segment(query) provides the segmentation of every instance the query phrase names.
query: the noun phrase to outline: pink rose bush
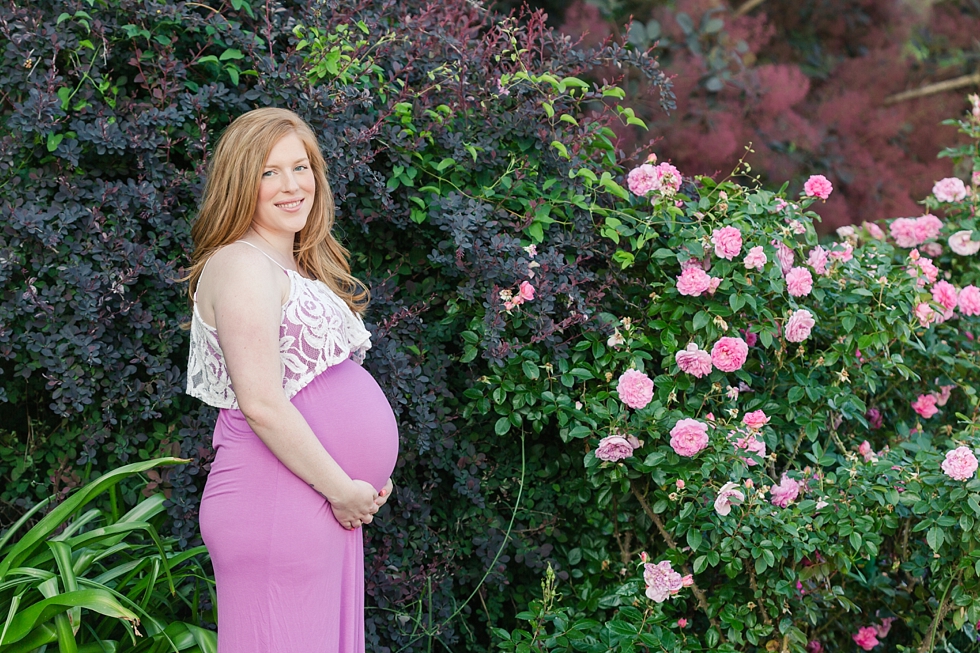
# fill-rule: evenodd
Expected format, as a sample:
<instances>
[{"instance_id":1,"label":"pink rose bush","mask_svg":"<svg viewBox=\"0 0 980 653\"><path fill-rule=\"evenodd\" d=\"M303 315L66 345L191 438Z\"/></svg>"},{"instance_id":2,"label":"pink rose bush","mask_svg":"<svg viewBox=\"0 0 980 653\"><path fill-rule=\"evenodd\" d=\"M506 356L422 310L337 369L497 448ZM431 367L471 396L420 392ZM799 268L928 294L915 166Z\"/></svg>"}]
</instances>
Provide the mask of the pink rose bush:
<instances>
[{"instance_id":1,"label":"pink rose bush","mask_svg":"<svg viewBox=\"0 0 980 653\"><path fill-rule=\"evenodd\" d=\"M663 561L657 564L649 563L644 564L644 570L643 575L646 586L645 594L649 599L658 603L662 603L672 596L678 594L685 585L685 578L673 569L669 561Z\"/></svg>"},{"instance_id":2,"label":"pink rose bush","mask_svg":"<svg viewBox=\"0 0 980 653\"><path fill-rule=\"evenodd\" d=\"M793 267L786 275L787 289L789 294L795 297L802 297L810 294L813 287L813 279L809 271L804 268L798 267Z\"/></svg>"},{"instance_id":3,"label":"pink rose bush","mask_svg":"<svg viewBox=\"0 0 980 653\"><path fill-rule=\"evenodd\" d=\"M937 402L937 397L932 394L918 395L916 400L912 403L912 407L915 412L923 418L927 419L932 417L938 413Z\"/></svg>"},{"instance_id":4,"label":"pink rose bush","mask_svg":"<svg viewBox=\"0 0 980 653\"><path fill-rule=\"evenodd\" d=\"M957 300L957 305L961 313L966 316L976 316L980 315L980 289L973 285L968 285L959 292Z\"/></svg>"},{"instance_id":5,"label":"pink rose bush","mask_svg":"<svg viewBox=\"0 0 980 653\"><path fill-rule=\"evenodd\" d=\"M802 484L783 473L780 483L771 488L771 500L772 505L783 508L787 507L797 499L801 493L802 488Z\"/></svg>"},{"instance_id":6,"label":"pink rose bush","mask_svg":"<svg viewBox=\"0 0 980 653\"><path fill-rule=\"evenodd\" d=\"M726 482L720 489L714 501L714 509L717 514L724 517L730 514L733 506L739 506L745 499L745 494L739 489L739 485L732 482Z\"/></svg>"},{"instance_id":7,"label":"pink rose bush","mask_svg":"<svg viewBox=\"0 0 980 653\"><path fill-rule=\"evenodd\" d=\"M621 401L631 408L636 409L643 409L652 400L654 383L646 374L637 370L629 370L620 376L616 389Z\"/></svg>"},{"instance_id":8,"label":"pink rose bush","mask_svg":"<svg viewBox=\"0 0 980 653\"><path fill-rule=\"evenodd\" d=\"M675 194L680 188L682 184L682 177L677 168L666 162L656 165L644 164L630 171L627 177L627 184L631 192L639 196L646 196L650 193L655 191L668 196Z\"/></svg>"},{"instance_id":9,"label":"pink rose bush","mask_svg":"<svg viewBox=\"0 0 980 653\"><path fill-rule=\"evenodd\" d=\"M823 200L828 199L833 189L831 182L824 175L813 175L804 183L804 191L807 197L816 197Z\"/></svg>"},{"instance_id":10,"label":"pink rose bush","mask_svg":"<svg viewBox=\"0 0 980 653\"><path fill-rule=\"evenodd\" d=\"M953 252L961 256L971 256L980 251L980 241L976 241L972 240L972 230L961 230L949 236L948 243Z\"/></svg>"},{"instance_id":11,"label":"pink rose bush","mask_svg":"<svg viewBox=\"0 0 980 653\"><path fill-rule=\"evenodd\" d=\"M751 248L743 260L744 267L749 270L753 269L758 270L762 270L765 265L768 261L767 257L762 246L757 246Z\"/></svg>"},{"instance_id":12,"label":"pink rose bush","mask_svg":"<svg viewBox=\"0 0 980 653\"><path fill-rule=\"evenodd\" d=\"M931 191L938 201L946 203L958 202L966 198L968 191L962 180L955 178L945 178L935 183Z\"/></svg>"},{"instance_id":13,"label":"pink rose bush","mask_svg":"<svg viewBox=\"0 0 980 653\"><path fill-rule=\"evenodd\" d=\"M743 425L749 429L754 430L758 430L764 427L770 420L763 410L757 410L744 414L742 421Z\"/></svg>"},{"instance_id":14,"label":"pink rose bush","mask_svg":"<svg viewBox=\"0 0 980 653\"><path fill-rule=\"evenodd\" d=\"M619 435L610 435L601 440L595 452L595 456L601 460L609 462L615 462L632 456L634 448L630 442L625 438Z\"/></svg>"},{"instance_id":15,"label":"pink rose bush","mask_svg":"<svg viewBox=\"0 0 980 653\"><path fill-rule=\"evenodd\" d=\"M786 324L785 335L787 341L797 343L802 342L809 338L811 331L816 323L811 313L805 309L799 309L792 313Z\"/></svg>"},{"instance_id":16,"label":"pink rose bush","mask_svg":"<svg viewBox=\"0 0 980 653\"><path fill-rule=\"evenodd\" d=\"M880 643L877 638L877 630L873 627L861 627L856 634L852 636L855 643L865 651L870 651Z\"/></svg>"},{"instance_id":17,"label":"pink rose bush","mask_svg":"<svg viewBox=\"0 0 980 653\"><path fill-rule=\"evenodd\" d=\"M711 290L712 286L712 278L700 268L694 267L685 269L677 279L676 284L676 288L681 295L691 296L696 297Z\"/></svg>"},{"instance_id":18,"label":"pink rose bush","mask_svg":"<svg viewBox=\"0 0 980 653\"><path fill-rule=\"evenodd\" d=\"M742 238L738 228L727 226L713 231L711 238L714 248L715 255L721 258L732 260L740 254L742 246Z\"/></svg>"},{"instance_id":19,"label":"pink rose bush","mask_svg":"<svg viewBox=\"0 0 980 653\"><path fill-rule=\"evenodd\" d=\"M718 369L724 372L733 372L741 369L746 360L748 352L748 346L742 338L736 337L722 337L712 346L711 355L712 364Z\"/></svg>"},{"instance_id":20,"label":"pink rose bush","mask_svg":"<svg viewBox=\"0 0 980 653\"><path fill-rule=\"evenodd\" d=\"M756 437L755 433L751 433L743 437L737 437L734 443L735 449L763 458L766 456L766 445L764 441ZM752 467L759 463L753 458L746 456L740 456L741 459L747 466Z\"/></svg>"}]
</instances>

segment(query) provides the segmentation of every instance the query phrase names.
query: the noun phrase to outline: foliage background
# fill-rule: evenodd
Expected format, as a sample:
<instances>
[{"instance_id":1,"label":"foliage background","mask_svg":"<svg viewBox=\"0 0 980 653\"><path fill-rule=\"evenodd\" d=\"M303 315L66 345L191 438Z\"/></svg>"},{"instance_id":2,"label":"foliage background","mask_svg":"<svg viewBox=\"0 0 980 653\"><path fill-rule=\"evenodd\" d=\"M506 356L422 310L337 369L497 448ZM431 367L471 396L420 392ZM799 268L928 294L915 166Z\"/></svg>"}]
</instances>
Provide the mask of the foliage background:
<instances>
[{"instance_id":1,"label":"foliage background","mask_svg":"<svg viewBox=\"0 0 980 653\"><path fill-rule=\"evenodd\" d=\"M661 121L676 99L656 59L612 42L582 50L533 13L501 21L473 3L219 1L203 3L68 0L37 5L9 1L0 10L4 49L0 93L4 130L0 137L0 371L3 379L0 409L0 506L4 526L50 492L66 492L122 463L165 455L187 456L193 463L144 475L145 492L164 491L172 530L182 548L197 543L196 505L208 468L214 413L182 395L188 309L180 276L189 248L189 229L209 148L231 118L258 105L293 107L315 127L330 165L342 239L354 253L354 269L374 290L369 322L376 337L366 365L382 384L399 418L402 449L394 497L367 535L369 608L367 629L370 650L485 650L491 643L488 625L512 627L515 615L540 594L539 580L550 562L584 614L609 615L622 600L608 590L618 586L638 545L620 540L612 494L581 472L583 457L592 445L537 405L521 381L534 373L567 389L588 381L572 363L584 333L601 342L613 326L604 311L638 305L646 268L611 265L617 243L596 236L597 214L626 200L619 163L634 155L629 141L617 140L639 122L612 84L582 85L587 76L629 86L637 111ZM511 315L504 311L500 293L528 280L535 284L536 298ZM699 92L687 88L677 101L683 113ZM130 488L122 500L135 505L139 490ZM658 123L652 135L668 134L668 123Z\"/></svg>"}]
</instances>

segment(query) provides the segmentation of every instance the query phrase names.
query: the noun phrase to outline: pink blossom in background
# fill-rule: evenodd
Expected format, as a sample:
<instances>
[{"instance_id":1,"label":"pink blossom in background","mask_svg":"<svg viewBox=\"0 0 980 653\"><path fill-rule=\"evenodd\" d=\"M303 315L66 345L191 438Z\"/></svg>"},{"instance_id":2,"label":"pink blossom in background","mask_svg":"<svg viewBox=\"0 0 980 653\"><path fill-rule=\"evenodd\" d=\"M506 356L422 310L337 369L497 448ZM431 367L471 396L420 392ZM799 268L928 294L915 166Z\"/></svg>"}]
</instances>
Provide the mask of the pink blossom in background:
<instances>
[{"instance_id":1,"label":"pink blossom in background","mask_svg":"<svg viewBox=\"0 0 980 653\"><path fill-rule=\"evenodd\" d=\"M768 261L767 257L762 246L757 246L751 248L744 258L743 262L745 269L756 269L761 270Z\"/></svg>"},{"instance_id":2,"label":"pink blossom in background","mask_svg":"<svg viewBox=\"0 0 980 653\"><path fill-rule=\"evenodd\" d=\"M634 448L624 437L617 435L610 435L601 440L595 452L595 456L601 460L609 462L615 462L632 456Z\"/></svg>"},{"instance_id":3,"label":"pink blossom in background","mask_svg":"<svg viewBox=\"0 0 980 653\"><path fill-rule=\"evenodd\" d=\"M627 183L630 191L639 196L645 196L651 191L659 188L659 178L656 170L653 165L644 164L630 171L627 177Z\"/></svg>"},{"instance_id":4,"label":"pink blossom in background","mask_svg":"<svg viewBox=\"0 0 980 653\"><path fill-rule=\"evenodd\" d=\"M714 508L717 513L722 516L730 515L732 506L740 505L745 498L744 494L736 483L728 482L720 488L719 493L714 502Z\"/></svg>"},{"instance_id":5,"label":"pink blossom in background","mask_svg":"<svg viewBox=\"0 0 980 653\"><path fill-rule=\"evenodd\" d=\"M679 618L676 623L678 627L682 629L686 627L688 624L688 622L686 618Z\"/></svg>"},{"instance_id":6,"label":"pink blossom in background","mask_svg":"<svg viewBox=\"0 0 980 653\"><path fill-rule=\"evenodd\" d=\"M707 425L694 419L685 418L678 421L670 432L671 437L670 445L677 454L684 457L693 457L708 445Z\"/></svg>"},{"instance_id":7,"label":"pink blossom in background","mask_svg":"<svg viewBox=\"0 0 980 653\"><path fill-rule=\"evenodd\" d=\"M787 223L790 229L794 234L798 235L802 235L806 233L806 225L802 221L798 220L791 220L787 219Z\"/></svg>"},{"instance_id":8,"label":"pink blossom in background","mask_svg":"<svg viewBox=\"0 0 980 653\"><path fill-rule=\"evenodd\" d=\"M532 285L527 281L522 281L519 287L519 291L518 296L524 301L530 301L534 299L535 291Z\"/></svg>"},{"instance_id":9,"label":"pink blossom in background","mask_svg":"<svg viewBox=\"0 0 980 653\"><path fill-rule=\"evenodd\" d=\"M938 316L934 310L927 303L921 302L915 307L915 315L919 321L920 326L927 327L932 323L937 321Z\"/></svg>"},{"instance_id":10,"label":"pink blossom in background","mask_svg":"<svg viewBox=\"0 0 980 653\"><path fill-rule=\"evenodd\" d=\"M980 187L980 171L974 171L971 176L972 185ZM975 105L975 112L977 110Z\"/></svg>"},{"instance_id":11,"label":"pink blossom in background","mask_svg":"<svg viewBox=\"0 0 980 653\"><path fill-rule=\"evenodd\" d=\"M711 352L711 360L715 367L724 372L733 372L741 368L747 359L748 347L744 340L738 337L722 337L713 346Z\"/></svg>"},{"instance_id":12,"label":"pink blossom in background","mask_svg":"<svg viewBox=\"0 0 980 653\"><path fill-rule=\"evenodd\" d=\"M633 435L627 435L626 438L627 441L634 450L635 450L641 447L644 442L639 440Z\"/></svg>"},{"instance_id":13,"label":"pink blossom in background","mask_svg":"<svg viewBox=\"0 0 980 653\"><path fill-rule=\"evenodd\" d=\"M623 345L625 342L623 335L616 329L612 335L608 338L606 343L608 347L617 347Z\"/></svg>"},{"instance_id":14,"label":"pink blossom in background","mask_svg":"<svg viewBox=\"0 0 980 653\"><path fill-rule=\"evenodd\" d=\"M790 205L782 198L778 198L775 205L774 210L777 212L781 211Z\"/></svg>"},{"instance_id":15,"label":"pink blossom in background","mask_svg":"<svg viewBox=\"0 0 980 653\"><path fill-rule=\"evenodd\" d=\"M801 267L793 267L786 275L787 289L789 294L795 297L802 297L807 295L811 292L813 285L813 278L809 271Z\"/></svg>"},{"instance_id":16,"label":"pink blossom in background","mask_svg":"<svg viewBox=\"0 0 980 653\"><path fill-rule=\"evenodd\" d=\"M742 450L750 454L754 454L760 458L764 458L766 454L766 447L765 442L755 437L755 435L749 435L745 437L737 438L734 444L735 448ZM756 466L759 463L751 458L741 457L748 467Z\"/></svg>"},{"instance_id":17,"label":"pink blossom in background","mask_svg":"<svg viewBox=\"0 0 980 653\"><path fill-rule=\"evenodd\" d=\"M707 291L711 284L711 277L701 269L696 267L692 267L684 270L677 280L676 286L678 291L681 295L692 296L696 297Z\"/></svg>"},{"instance_id":18,"label":"pink blossom in background","mask_svg":"<svg viewBox=\"0 0 980 653\"><path fill-rule=\"evenodd\" d=\"M696 344L690 342L684 350L678 351L675 355L675 359L679 367L682 371L698 378L701 378L711 373L712 369L711 355L707 351L699 349Z\"/></svg>"},{"instance_id":19,"label":"pink blossom in background","mask_svg":"<svg viewBox=\"0 0 980 653\"><path fill-rule=\"evenodd\" d=\"M968 192L962 180L954 177L952 178L945 178L935 183L932 189L933 195L941 202L958 202L966 198Z\"/></svg>"},{"instance_id":20,"label":"pink blossom in background","mask_svg":"<svg viewBox=\"0 0 980 653\"><path fill-rule=\"evenodd\" d=\"M853 258L853 246L849 243L844 243L839 245L840 249L835 249L829 253L829 257L846 263Z\"/></svg>"},{"instance_id":21,"label":"pink blossom in background","mask_svg":"<svg viewBox=\"0 0 980 653\"><path fill-rule=\"evenodd\" d=\"M939 393L932 393L937 399L937 406L945 406L949 399L951 395L951 391L957 386L954 385L941 385Z\"/></svg>"},{"instance_id":22,"label":"pink blossom in background","mask_svg":"<svg viewBox=\"0 0 980 653\"><path fill-rule=\"evenodd\" d=\"M852 635L853 640L857 643L857 645L866 651L870 651L879 644L876 636L877 632L875 628L870 626L860 628L857 634Z\"/></svg>"},{"instance_id":23,"label":"pink blossom in background","mask_svg":"<svg viewBox=\"0 0 980 653\"><path fill-rule=\"evenodd\" d=\"M817 640L813 640L807 643L806 648L807 653L823 653L823 647L821 643Z\"/></svg>"},{"instance_id":24,"label":"pink blossom in background","mask_svg":"<svg viewBox=\"0 0 980 653\"><path fill-rule=\"evenodd\" d=\"M721 283L723 279L716 277L710 277L708 286L707 291L709 295L713 295Z\"/></svg>"},{"instance_id":25,"label":"pink blossom in background","mask_svg":"<svg viewBox=\"0 0 980 653\"><path fill-rule=\"evenodd\" d=\"M876 457L869 442L865 440L861 444L858 449L858 453L862 456L865 462L869 462L875 459Z\"/></svg>"},{"instance_id":26,"label":"pink blossom in background","mask_svg":"<svg viewBox=\"0 0 980 653\"><path fill-rule=\"evenodd\" d=\"M972 285L968 285L961 290L958 296L958 306L960 311L963 315L972 316L980 315L980 289Z\"/></svg>"},{"instance_id":27,"label":"pink blossom in background","mask_svg":"<svg viewBox=\"0 0 980 653\"><path fill-rule=\"evenodd\" d=\"M537 254L537 249L535 244L533 244L523 247L523 248L530 258L534 258Z\"/></svg>"},{"instance_id":28,"label":"pink blossom in background","mask_svg":"<svg viewBox=\"0 0 980 653\"><path fill-rule=\"evenodd\" d=\"M667 195L671 195L679 190L682 184L682 177L677 168L669 163L663 162L656 166L657 189Z\"/></svg>"},{"instance_id":29,"label":"pink blossom in background","mask_svg":"<svg viewBox=\"0 0 980 653\"><path fill-rule=\"evenodd\" d=\"M919 243L923 243L928 240L938 237L943 225L942 221L937 217L931 214L927 214L918 218L914 222L914 230Z\"/></svg>"},{"instance_id":30,"label":"pink blossom in background","mask_svg":"<svg viewBox=\"0 0 980 653\"><path fill-rule=\"evenodd\" d=\"M691 268L696 268L705 271L710 267L710 263L694 257L691 257L680 263L681 269L682 272Z\"/></svg>"},{"instance_id":31,"label":"pink blossom in background","mask_svg":"<svg viewBox=\"0 0 980 653\"><path fill-rule=\"evenodd\" d=\"M873 222L864 222L862 225L870 236L878 240L883 240L885 237L885 233L880 227L880 226Z\"/></svg>"},{"instance_id":32,"label":"pink blossom in background","mask_svg":"<svg viewBox=\"0 0 980 653\"><path fill-rule=\"evenodd\" d=\"M657 603L661 603L667 600L670 596L678 593L683 586L682 576L673 570L669 561L663 561L657 564L649 563L644 564L644 579L646 586L646 596Z\"/></svg>"},{"instance_id":33,"label":"pink blossom in background","mask_svg":"<svg viewBox=\"0 0 980 653\"><path fill-rule=\"evenodd\" d=\"M952 310L958 305L958 293L955 287L944 279L936 283L932 290L932 295L933 301L940 305L947 310Z\"/></svg>"},{"instance_id":34,"label":"pink blossom in background","mask_svg":"<svg viewBox=\"0 0 980 653\"><path fill-rule=\"evenodd\" d=\"M970 256L976 254L980 249L980 241L972 241L972 230L962 230L955 233L948 238L948 243L953 252L961 256Z\"/></svg>"},{"instance_id":35,"label":"pink blossom in background","mask_svg":"<svg viewBox=\"0 0 980 653\"><path fill-rule=\"evenodd\" d=\"M937 242L927 242L921 246L924 253L933 258L941 256L943 252L943 246Z\"/></svg>"},{"instance_id":36,"label":"pink blossom in background","mask_svg":"<svg viewBox=\"0 0 980 653\"><path fill-rule=\"evenodd\" d=\"M811 197L817 197L824 200L828 199L833 190L831 182L824 175L812 175L804 184L804 191L806 196Z\"/></svg>"},{"instance_id":37,"label":"pink blossom in background","mask_svg":"<svg viewBox=\"0 0 980 653\"><path fill-rule=\"evenodd\" d=\"M631 369L622 374L618 381L617 392L621 400L628 406L635 409L642 409L652 400L654 385L653 381L644 373L637 370Z\"/></svg>"},{"instance_id":38,"label":"pink blossom in background","mask_svg":"<svg viewBox=\"0 0 980 653\"><path fill-rule=\"evenodd\" d=\"M738 388L731 386L727 386L726 391L726 395L731 401L735 401L738 397L740 392Z\"/></svg>"},{"instance_id":39,"label":"pink blossom in background","mask_svg":"<svg viewBox=\"0 0 980 653\"><path fill-rule=\"evenodd\" d=\"M930 418L939 412L936 406L937 398L931 394L927 394L923 395L919 395L917 399L911 405L914 411L922 417L926 419Z\"/></svg>"},{"instance_id":40,"label":"pink blossom in background","mask_svg":"<svg viewBox=\"0 0 980 653\"><path fill-rule=\"evenodd\" d=\"M747 428L756 430L760 429L768 423L770 419L764 412L763 410L757 410L745 414L743 417L742 422Z\"/></svg>"},{"instance_id":41,"label":"pink blossom in background","mask_svg":"<svg viewBox=\"0 0 980 653\"><path fill-rule=\"evenodd\" d=\"M786 324L786 340L790 342L803 342L809 337L812 329L815 325L815 321L811 313L805 309L801 309L793 312Z\"/></svg>"},{"instance_id":42,"label":"pink blossom in background","mask_svg":"<svg viewBox=\"0 0 980 653\"><path fill-rule=\"evenodd\" d=\"M786 508L791 503L797 499L802 488L802 484L795 480L789 477L784 473L779 484L772 487L770 491L771 495L771 503L777 507Z\"/></svg>"},{"instance_id":43,"label":"pink blossom in background","mask_svg":"<svg viewBox=\"0 0 980 653\"><path fill-rule=\"evenodd\" d=\"M818 275L827 275L827 267L829 260L828 251L819 245L810 250L807 261L807 263Z\"/></svg>"},{"instance_id":44,"label":"pink blossom in background","mask_svg":"<svg viewBox=\"0 0 980 653\"><path fill-rule=\"evenodd\" d=\"M870 428L874 430L882 428L883 424L883 416L880 410L876 408L869 408L865 416L869 423Z\"/></svg>"},{"instance_id":45,"label":"pink blossom in background","mask_svg":"<svg viewBox=\"0 0 980 653\"><path fill-rule=\"evenodd\" d=\"M714 230L711 236L711 240L714 245L714 252L716 256L729 260L732 260L740 254L742 246L742 239L740 231L736 227L727 226Z\"/></svg>"},{"instance_id":46,"label":"pink blossom in background","mask_svg":"<svg viewBox=\"0 0 980 653\"><path fill-rule=\"evenodd\" d=\"M896 619L895 617L888 617L882 619L880 625L874 626L876 630L878 637L883 638L887 636L890 631L891 625Z\"/></svg>"},{"instance_id":47,"label":"pink blossom in background","mask_svg":"<svg viewBox=\"0 0 980 653\"><path fill-rule=\"evenodd\" d=\"M771 243L776 249L778 262L779 261L781 270L784 275L793 267L794 255L791 249L780 241L774 239Z\"/></svg>"},{"instance_id":48,"label":"pink blossom in background","mask_svg":"<svg viewBox=\"0 0 980 653\"><path fill-rule=\"evenodd\" d=\"M684 489L686 485L684 481L680 479L678 479L675 483L677 490L682 490Z\"/></svg>"},{"instance_id":49,"label":"pink blossom in background","mask_svg":"<svg viewBox=\"0 0 980 653\"><path fill-rule=\"evenodd\" d=\"M917 236L914 219L908 218L898 218L891 223L889 229L898 246L904 248L911 248L921 244Z\"/></svg>"},{"instance_id":50,"label":"pink blossom in background","mask_svg":"<svg viewBox=\"0 0 980 653\"><path fill-rule=\"evenodd\" d=\"M935 282L938 277L939 270L932 262L932 260L926 257L919 258L916 263L917 268L921 271L925 280L929 283Z\"/></svg>"},{"instance_id":51,"label":"pink blossom in background","mask_svg":"<svg viewBox=\"0 0 980 653\"><path fill-rule=\"evenodd\" d=\"M847 225L839 227L835 230L839 238L846 239L856 238L856 231L853 225Z\"/></svg>"},{"instance_id":52,"label":"pink blossom in background","mask_svg":"<svg viewBox=\"0 0 980 653\"><path fill-rule=\"evenodd\" d=\"M961 446L946 453L945 458L941 465L943 472L952 479L960 481L965 481L974 477L978 468L978 459L968 447Z\"/></svg>"},{"instance_id":53,"label":"pink blossom in background","mask_svg":"<svg viewBox=\"0 0 980 653\"><path fill-rule=\"evenodd\" d=\"M741 329L740 332L748 347L753 347L757 344L758 338L757 334L747 329Z\"/></svg>"}]
</instances>

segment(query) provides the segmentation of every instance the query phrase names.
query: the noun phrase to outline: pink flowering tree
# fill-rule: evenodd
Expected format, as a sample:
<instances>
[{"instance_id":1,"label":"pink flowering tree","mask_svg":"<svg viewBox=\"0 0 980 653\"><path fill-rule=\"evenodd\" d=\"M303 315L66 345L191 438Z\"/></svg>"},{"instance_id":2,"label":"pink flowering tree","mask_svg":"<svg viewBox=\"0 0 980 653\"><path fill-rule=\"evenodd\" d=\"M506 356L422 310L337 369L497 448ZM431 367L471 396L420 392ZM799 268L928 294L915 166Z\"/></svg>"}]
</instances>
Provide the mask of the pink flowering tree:
<instances>
[{"instance_id":1,"label":"pink flowering tree","mask_svg":"<svg viewBox=\"0 0 980 653\"><path fill-rule=\"evenodd\" d=\"M578 541L565 566L571 573L566 604L533 602L535 633L506 633L500 647L516 651L521 641L538 641L540 650L745 650L763 647L771 651L873 650L889 643L930 651L942 642L976 642L980 607L980 481L977 474L980 430L980 289L980 156L976 143L946 152L973 176L939 180L920 215L842 229L834 240L818 242L813 207L834 192L827 179L815 176L798 197L671 169L667 176L652 165L624 177L630 197L592 206L621 275L611 280L607 312L595 318L604 327L570 337L573 359L552 369L526 352L486 385L495 396L516 378L535 403L499 411L555 428L572 455L581 455L592 491L578 490L596 509L578 526L582 533L605 533L603 566L616 572L582 587L582 549L596 544ZM966 135L980 141L980 116L958 121ZM554 642L575 636L593 648L564 647Z\"/></svg>"}]
</instances>

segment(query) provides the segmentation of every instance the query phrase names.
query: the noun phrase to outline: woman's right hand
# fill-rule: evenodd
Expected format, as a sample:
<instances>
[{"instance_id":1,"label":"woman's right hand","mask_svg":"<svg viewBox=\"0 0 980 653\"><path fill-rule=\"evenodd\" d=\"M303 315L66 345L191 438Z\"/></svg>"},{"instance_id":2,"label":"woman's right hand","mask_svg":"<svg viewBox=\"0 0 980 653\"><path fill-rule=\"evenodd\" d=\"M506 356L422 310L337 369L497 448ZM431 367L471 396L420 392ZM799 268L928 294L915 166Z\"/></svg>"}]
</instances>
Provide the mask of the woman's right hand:
<instances>
[{"instance_id":1,"label":"woman's right hand","mask_svg":"<svg viewBox=\"0 0 980 653\"><path fill-rule=\"evenodd\" d=\"M371 484L360 480L352 480L345 493L341 498L330 503L331 509L338 522L346 529L351 530L372 522L375 513L379 510L379 506L375 503L378 493Z\"/></svg>"}]
</instances>

